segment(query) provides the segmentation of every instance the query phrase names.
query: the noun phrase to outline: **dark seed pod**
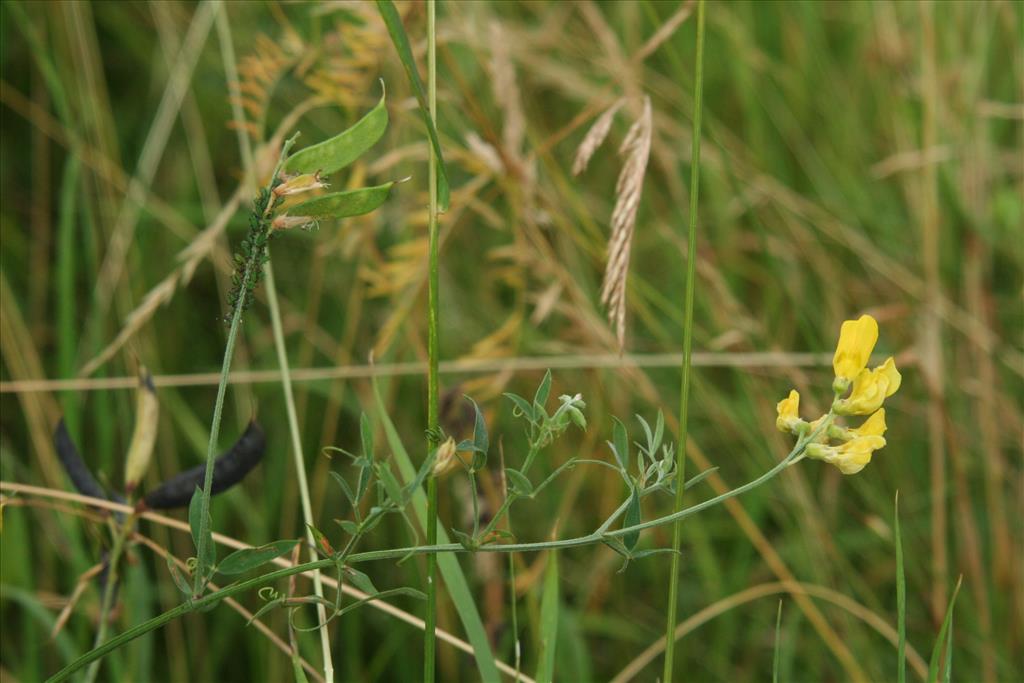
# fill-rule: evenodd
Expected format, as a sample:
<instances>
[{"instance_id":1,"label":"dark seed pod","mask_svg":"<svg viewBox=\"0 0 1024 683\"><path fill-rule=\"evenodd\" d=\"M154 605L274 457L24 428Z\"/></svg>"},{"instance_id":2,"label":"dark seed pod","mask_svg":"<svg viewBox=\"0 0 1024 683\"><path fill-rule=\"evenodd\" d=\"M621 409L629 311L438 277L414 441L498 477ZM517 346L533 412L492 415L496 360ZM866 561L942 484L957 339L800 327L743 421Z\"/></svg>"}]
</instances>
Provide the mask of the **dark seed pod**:
<instances>
[{"instance_id":1,"label":"dark seed pod","mask_svg":"<svg viewBox=\"0 0 1024 683\"><path fill-rule=\"evenodd\" d=\"M54 444L59 459L76 489L83 495L106 500L110 497L91 472L80 456L78 451L67 430L63 417L58 423L54 435Z\"/></svg>"},{"instance_id":2,"label":"dark seed pod","mask_svg":"<svg viewBox=\"0 0 1024 683\"><path fill-rule=\"evenodd\" d=\"M265 434L256 422L252 421L230 450L218 457L214 463L211 494L217 494L239 482L259 463L263 456L266 444ZM197 486L201 488L205 477L205 465L198 465L176 475L148 493L140 503L139 508L160 509L169 509L187 506L191 500Z\"/></svg>"}]
</instances>

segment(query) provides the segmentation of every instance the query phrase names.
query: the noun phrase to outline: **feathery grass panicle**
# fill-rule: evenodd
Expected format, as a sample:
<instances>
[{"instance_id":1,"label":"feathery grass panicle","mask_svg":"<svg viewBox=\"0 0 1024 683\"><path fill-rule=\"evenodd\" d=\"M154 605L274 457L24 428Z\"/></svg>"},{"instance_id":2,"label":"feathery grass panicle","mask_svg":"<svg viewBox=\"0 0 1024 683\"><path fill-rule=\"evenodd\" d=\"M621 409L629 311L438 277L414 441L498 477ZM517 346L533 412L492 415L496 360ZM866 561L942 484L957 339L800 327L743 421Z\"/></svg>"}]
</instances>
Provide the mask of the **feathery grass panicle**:
<instances>
[{"instance_id":1,"label":"feathery grass panicle","mask_svg":"<svg viewBox=\"0 0 1024 683\"><path fill-rule=\"evenodd\" d=\"M602 144L610 131L615 115L625 102L625 98L620 98L604 111L593 124L578 147L572 170L573 175L578 175L585 171L593 155Z\"/></svg>"},{"instance_id":2,"label":"feathery grass panicle","mask_svg":"<svg viewBox=\"0 0 1024 683\"><path fill-rule=\"evenodd\" d=\"M625 328L626 292L631 248L650 151L652 135L652 119L650 98L645 96L641 115L633 124L619 150L619 154L625 157L625 162L619 176L616 188L616 201L612 213L607 262L601 293L601 302L607 307L609 320L614 325L620 350L624 348Z\"/></svg>"}]
</instances>

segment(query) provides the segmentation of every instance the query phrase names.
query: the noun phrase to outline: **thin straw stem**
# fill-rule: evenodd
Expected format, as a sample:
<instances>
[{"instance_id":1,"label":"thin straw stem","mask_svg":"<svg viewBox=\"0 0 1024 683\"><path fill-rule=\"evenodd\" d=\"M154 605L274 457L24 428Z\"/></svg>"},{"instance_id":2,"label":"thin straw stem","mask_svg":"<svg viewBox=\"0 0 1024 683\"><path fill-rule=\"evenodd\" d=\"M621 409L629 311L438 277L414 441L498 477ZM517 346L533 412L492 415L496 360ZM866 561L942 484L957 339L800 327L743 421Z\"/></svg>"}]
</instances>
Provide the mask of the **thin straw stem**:
<instances>
[{"instance_id":1,"label":"thin straw stem","mask_svg":"<svg viewBox=\"0 0 1024 683\"><path fill-rule=\"evenodd\" d=\"M680 430L676 466L677 477L674 510L679 511L683 509L683 500L688 429L688 415L691 373L692 339L695 279L697 214L698 203L701 126L705 5L704 0L699 0L697 16L697 40L695 74L694 112L693 116L689 226L685 294L684 330L680 413L679 420ZM676 640L673 635L676 629L680 555L679 551L682 538L682 519L674 522L671 566L669 584L668 612L666 622L666 646L663 677L664 683L671 683Z\"/></svg>"},{"instance_id":2,"label":"thin straw stem","mask_svg":"<svg viewBox=\"0 0 1024 683\"><path fill-rule=\"evenodd\" d=\"M312 530L314 524L299 428L284 338L279 305L271 260L268 260L264 267L264 275L275 346L281 373L281 381L284 391L286 408L297 480L310 555L312 559L316 559L315 542ZM324 595L321 573L318 569L313 572L314 593L321 601L317 601L317 609L324 672L325 683L333 683L334 672L326 610L322 600Z\"/></svg>"}]
</instances>

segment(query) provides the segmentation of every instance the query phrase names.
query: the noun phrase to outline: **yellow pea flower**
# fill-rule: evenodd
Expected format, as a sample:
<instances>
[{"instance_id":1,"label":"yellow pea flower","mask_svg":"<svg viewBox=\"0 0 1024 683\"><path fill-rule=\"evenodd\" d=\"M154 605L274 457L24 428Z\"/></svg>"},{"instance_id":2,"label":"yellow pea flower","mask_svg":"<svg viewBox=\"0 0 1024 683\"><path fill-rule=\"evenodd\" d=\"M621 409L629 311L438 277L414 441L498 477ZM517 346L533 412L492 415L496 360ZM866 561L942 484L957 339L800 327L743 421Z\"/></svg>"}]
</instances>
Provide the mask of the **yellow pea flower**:
<instances>
[{"instance_id":1,"label":"yellow pea flower","mask_svg":"<svg viewBox=\"0 0 1024 683\"><path fill-rule=\"evenodd\" d=\"M848 475L858 473L870 462L873 452L885 446L886 441L882 436L871 435L867 436L860 436L838 446L830 446L819 444L810 444L807 448L808 457L822 460L839 468L842 473Z\"/></svg>"},{"instance_id":2,"label":"yellow pea flower","mask_svg":"<svg viewBox=\"0 0 1024 683\"><path fill-rule=\"evenodd\" d=\"M844 321L842 325L839 339L833 361L833 365L836 379L833 384L835 392L844 393L851 383L866 367L872 351L878 339L878 323L871 315L862 315L859 319Z\"/></svg>"},{"instance_id":3,"label":"yellow pea flower","mask_svg":"<svg viewBox=\"0 0 1024 683\"><path fill-rule=\"evenodd\" d=\"M790 391L788 397L777 403L777 417L776 426L779 431L790 433L796 433L802 421L799 417L799 394L795 389Z\"/></svg>"},{"instance_id":4,"label":"yellow pea flower","mask_svg":"<svg viewBox=\"0 0 1024 683\"><path fill-rule=\"evenodd\" d=\"M881 408L875 412L858 428L849 429L848 431L857 437L870 436L883 436L887 428L885 418L885 409Z\"/></svg>"},{"instance_id":5,"label":"yellow pea flower","mask_svg":"<svg viewBox=\"0 0 1024 683\"><path fill-rule=\"evenodd\" d=\"M870 370L864 369L859 372L853 382L853 387L849 397L835 402L835 412L842 415L867 415L875 412L880 408L885 398L894 394L901 385L901 376L895 366L893 358L890 357L880 366Z\"/></svg>"}]
</instances>

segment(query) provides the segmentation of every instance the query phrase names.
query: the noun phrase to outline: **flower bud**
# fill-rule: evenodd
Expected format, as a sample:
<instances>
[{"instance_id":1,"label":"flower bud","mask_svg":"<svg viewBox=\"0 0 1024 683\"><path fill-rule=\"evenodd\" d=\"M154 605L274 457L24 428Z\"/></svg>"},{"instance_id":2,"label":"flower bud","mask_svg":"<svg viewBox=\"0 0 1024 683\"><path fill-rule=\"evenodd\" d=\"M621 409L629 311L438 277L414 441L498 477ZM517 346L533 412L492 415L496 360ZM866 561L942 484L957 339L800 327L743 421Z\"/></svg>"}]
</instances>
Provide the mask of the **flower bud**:
<instances>
[{"instance_id":1,"label":"flower bud","mask_svg":"<svg viewBox=\"0 0 1024 683\"><path fill-rule=\"evenodd\" d=\"M317 172L285 177L285 181L277 185L273 190L275 197L285 197L310 191L322 188L327 188L329 185L321 180L319 171Z\"/></svg>"},{"instance_id":2,"label":"flower bud","mask_svg":"<svg viewBox=\"0 0 1024 683\"><path fill-rule=\"evenodd\" d=\"M446 472L453 465L456 460L455 456L457 451L455 439L449 436L448 439L439 446L438 449L432 473L435 477L439 476Z\"/></svg>"}]
</instances>

